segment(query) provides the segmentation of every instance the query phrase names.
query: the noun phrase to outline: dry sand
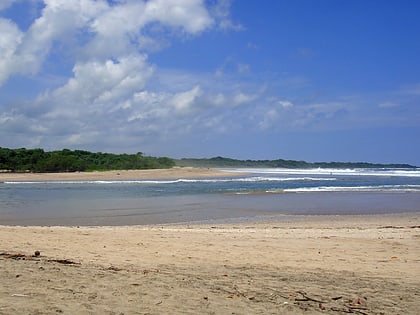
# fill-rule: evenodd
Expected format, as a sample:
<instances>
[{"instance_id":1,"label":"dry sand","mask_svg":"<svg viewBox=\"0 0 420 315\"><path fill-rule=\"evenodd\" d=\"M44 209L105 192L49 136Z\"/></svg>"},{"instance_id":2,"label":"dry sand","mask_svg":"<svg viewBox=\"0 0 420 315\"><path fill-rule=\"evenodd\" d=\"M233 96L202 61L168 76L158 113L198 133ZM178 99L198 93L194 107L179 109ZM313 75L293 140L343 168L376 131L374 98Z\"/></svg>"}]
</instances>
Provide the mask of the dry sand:
<instances>
[{"instance_id":1,"label":"dry sand","mask_svg":"<svg viewBox=\"0 0 420 315\"><path fill-rule=\"evenodd\" d=\"M406 215L317 217L285 222L182 226L102 227L0 227L0 314L267 314L420 314L420 214ZM40 256L31 257L39 250Z\"/></svg>"},{"instance_id":2,"label":"dry sand","mask_svg":"<svg viewBox=\"0 0 420 315\"><path fill-rule=\"evenodd\" d=\"M134 170L102 171L104 172L80 172L58 173L22 173L0 172L0 181L42 181L65 180L130 180L153 179L194 178L230 176L234 176L241 175L241 173L231 173L221 170L205 168L181 167L176 167L168 169Z\"/></svg>"}]
</instances>

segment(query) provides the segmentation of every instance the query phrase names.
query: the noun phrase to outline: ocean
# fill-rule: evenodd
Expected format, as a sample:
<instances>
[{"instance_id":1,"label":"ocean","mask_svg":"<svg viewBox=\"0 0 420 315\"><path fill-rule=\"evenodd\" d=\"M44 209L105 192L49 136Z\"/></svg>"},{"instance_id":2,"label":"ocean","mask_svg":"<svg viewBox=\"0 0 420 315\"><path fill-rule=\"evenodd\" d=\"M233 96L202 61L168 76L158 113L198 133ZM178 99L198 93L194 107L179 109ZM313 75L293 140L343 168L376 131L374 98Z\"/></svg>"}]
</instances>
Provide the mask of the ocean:
<instances>
[{"instance_id":1,"label":"ocean","mask_svg":"<svg viewBox=\"0 0 420 315\"><path fill-rule=\"evenodd\" d=\"M54 225L71 226L134 225L188 223L250 222L301 218L305 216L332 215L394 214L420 212L420 169L280 169L272 168L242 169L225 169L229 177L213 178L165 180L89 181L0 182L0 225ZM244 172L248 175L237 175Z\"/></svg>"}]
</instances>

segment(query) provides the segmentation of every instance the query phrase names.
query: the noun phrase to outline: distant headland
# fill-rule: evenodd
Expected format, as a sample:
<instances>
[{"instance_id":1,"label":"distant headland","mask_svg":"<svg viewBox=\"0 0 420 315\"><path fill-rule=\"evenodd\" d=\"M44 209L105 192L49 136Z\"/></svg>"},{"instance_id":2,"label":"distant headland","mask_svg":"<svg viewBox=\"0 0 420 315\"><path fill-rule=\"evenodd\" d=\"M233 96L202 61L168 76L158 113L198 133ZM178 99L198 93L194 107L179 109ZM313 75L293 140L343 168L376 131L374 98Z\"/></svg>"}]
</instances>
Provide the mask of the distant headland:
<instances>
[{"instance_id":1,"label":"distant headland","mask_svg":"<svg viewBox=\"0 0 420 315\"><path fill-rule=\"evenodd\" d=\"M186 158L175 160L176 166L205 167L216 167L253 168L314 168L417 168L416 166L405 164L382 164L362 162L317 162L313 163L304 161L279 159L273 160L241 160L222 157L207 158Z\"/></svg>"}]
</instances>

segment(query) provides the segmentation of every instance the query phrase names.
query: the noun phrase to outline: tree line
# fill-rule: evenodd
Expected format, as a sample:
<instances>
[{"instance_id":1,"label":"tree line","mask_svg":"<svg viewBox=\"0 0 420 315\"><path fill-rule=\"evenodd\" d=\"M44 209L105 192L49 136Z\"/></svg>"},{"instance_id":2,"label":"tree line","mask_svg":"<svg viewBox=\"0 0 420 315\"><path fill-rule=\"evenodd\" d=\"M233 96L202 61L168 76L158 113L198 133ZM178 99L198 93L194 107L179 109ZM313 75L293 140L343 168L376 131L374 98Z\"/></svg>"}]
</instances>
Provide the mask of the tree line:
<instances>
[{"instance_id":1,"label":"tree line","mask_svg":"<svg viewBox=\"0 0 420 315\"><path fill-rule=\"evenodd\" d=\"M304 169L313 168L414 168L416 167L408 164L381 164L362 162L315 162L315 163L297 160L286 160L282 159L272 160L240 160L222 157L218 156L219 157L207 158L187 158L176 160L176 165L181 166L206 167L229 167L242 168L246 167L263 168L290 168L295 169L300 168Z\"/></svg>"},{"instance_id":2,"label":"tree line","mask_svg":"<svg viewBox=\"0 0 420 315\"><path fill-rule=\"evenodd\" d=\"M170 168L176 166L209 167L232 167L239 168L243 167L288 168L414 168L416 167L408 164L378 164L362 162L318 162L314 163L303 161L278 159L276 160L240 160L222 157L205 158L201 159L191 158L187 158L175 160L167 157L157 157L145 156L140 152L133 154L118 154L65 149L57 151L45 151L42 149L24 149L26 148L12 149L4 148L0 147L0 171L23 172L65 172L88 171L123 170L138 169L155 169Z\"/></svg>"},{"instance_id":3,"label":"tree line","mask_svg":"<svg viewBox=\"0 0 420 315\"><path fill-rule=\"evenodd\" d=\"M145 156L140 152L133 154L117 154L97 152L92 152L81 150L73 150L65 149L57 151L45 151L42 149L28 149L22 148L16 149L0 148L0 170L15 172L65 172L88 171L122 170L139 169L151 169L170 168L175 166L175 161L167 157L157 157Z\"/></svg>"}]
</instances>

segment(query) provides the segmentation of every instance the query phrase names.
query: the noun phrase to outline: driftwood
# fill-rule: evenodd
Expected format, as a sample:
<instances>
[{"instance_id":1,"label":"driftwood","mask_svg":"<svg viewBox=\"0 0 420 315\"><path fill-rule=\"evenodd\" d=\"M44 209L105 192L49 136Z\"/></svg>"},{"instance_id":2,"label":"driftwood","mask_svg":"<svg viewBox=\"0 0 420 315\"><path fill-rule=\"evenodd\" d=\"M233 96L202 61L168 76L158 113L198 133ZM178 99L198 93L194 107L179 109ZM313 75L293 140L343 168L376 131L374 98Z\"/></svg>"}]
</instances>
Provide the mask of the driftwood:
<instances>
[{"instance_id":1,"label":"driftwood","mask_svg":"<svg viewBox=\"0 0 420 315\"><path fill-rule=\"evenodd\" d=\"M16 259L16 260L28 258L27 257L25 254L17 253L13 254L2 252L4 253L0 253L0 256L3 256L4 258L11 259Z\"/></svg>"},{"instance_id":2,"label":"driftwood","mask_svg":"<svg viewBox=\"0 0 420 315\"><path fill-rule=\"evenodd\" d=\"M40 252L36 250L34 255L28 255L20 253L12 253L2 252L0 253L0 257L3 257L7 259L22 260L35 260L39 261L40 259ZM47 259L46 262L54 262L62 264L71 265L80 265L80 263L67 259Z\"/></svg>"},{"instance_id":3,"label":"driftwood","mask_svg":"<svg viewBox=\"0 0 420 315\"><path fill-rule=\"evenodd\" d=\"M295 301L310 301L320 303L325 303L327 302L319 300L309 297L309 295L308 297L306 293L302 291L298 291L297 293L301 294L303 298L295 298Z\"/></svg>"},{"instance_id":4,"label":"driftwood","mask_svg":"<svg viewBox=\"0 0 420 315\"><path fill-rule=\"evenodd\" d=\"M318 304L316 307L324 311L328 310L336 312L356 314L368 315L369 308L364 305L365 301L359 298L353 303L349 302L345 304L343 300L343 304L339 306L335 305L331 305L330 303L336 302L344 298L342 296L338 296L323 300L311 297L307 293L303 291L297 291L296 293L300 294L303 297L294 298L294 301L298 303L295 304L299 304L299 302L313 302Z\"/></svg>"},{"instance_id":5,"label":"driftwood","mask_svg":"<svg viewBox=\"0 0 420 315\"><path fill-rule=\"evenodd\" d=\"M79 265L82 263L78 263L67 259L50 259L46 261L50 262L54 262L67 265Z\"/></svg>"},{"instance_id":6,"label":"driftwood","mask_svg":"<svg viewBox=\"0 0 420 315\"><path fill-rule=\"evenodd\" d=\"M405 226L398 226L389 225L385 226L381 226L377 228L380 229L396 229L413 228L420 228L420 225L409 226L403 227Z\"/></svg>"}]
</instances>

